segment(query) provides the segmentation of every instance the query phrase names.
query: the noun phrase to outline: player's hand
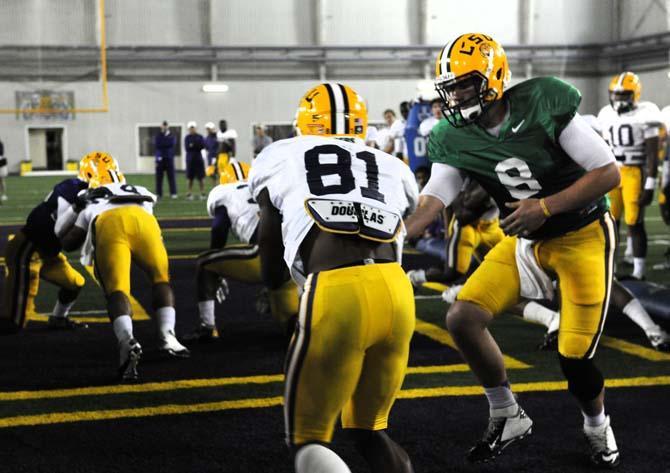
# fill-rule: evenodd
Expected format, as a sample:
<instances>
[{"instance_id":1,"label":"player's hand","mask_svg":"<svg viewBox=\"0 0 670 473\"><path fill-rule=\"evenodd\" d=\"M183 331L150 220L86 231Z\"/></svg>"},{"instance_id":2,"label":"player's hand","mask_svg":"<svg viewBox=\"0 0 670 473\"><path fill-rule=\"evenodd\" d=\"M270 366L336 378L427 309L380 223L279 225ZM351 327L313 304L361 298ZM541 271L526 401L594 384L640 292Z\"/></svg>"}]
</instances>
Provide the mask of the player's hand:
<instances>
[{"instance_id":1,"label":"player's hand","mask_svg":"<svg viewBox=\"0 0 670 473\"><path fill-rule=\"evenodd\" d=\"M506 207L515 210L499 223L505 234L510 235L518 235L524 237L541 227L547 219L540 204L538 199L526 199L515 202L505 203Z\"/></svg>"},{"instance_id":2,"label":"player's hand","mask_svg":"<svg viewBox=\"0 0 670 473\"><path fill-rule=\"evenodd\" d=\"M87 194L86 191L81 191L75 198L72 204L73 209L76 213L80 213L81 211L85 209L89 202L87 198Z\"/></svg>"},{"instance_id":3,"label":"player's hand","mask_svg":"<svg viewBox=\"0 0 670 473\"><path fill-rule=\"evenodd\" d=\"M645 207L651 204L653 200L654 190L652 189L644 189L640 197L638 202L641 207Z\"/></svg>"}]
</instances>

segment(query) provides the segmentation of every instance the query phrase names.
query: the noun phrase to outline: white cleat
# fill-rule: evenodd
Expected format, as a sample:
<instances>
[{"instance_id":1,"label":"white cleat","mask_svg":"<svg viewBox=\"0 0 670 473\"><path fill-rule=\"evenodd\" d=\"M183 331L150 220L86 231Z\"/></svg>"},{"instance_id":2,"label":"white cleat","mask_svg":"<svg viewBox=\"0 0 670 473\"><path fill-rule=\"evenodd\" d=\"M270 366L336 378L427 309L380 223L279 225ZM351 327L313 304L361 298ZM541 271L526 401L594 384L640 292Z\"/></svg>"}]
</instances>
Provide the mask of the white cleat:
<instances>
[{"instance_id":1,"label":"white cleat","mask_svg":"<svg viewBox=\"0 0 670 473\"><path fill-rule=\"evenodd\" d=\"M420 288L423 284L427 282L425 270L421 269L416 270L411 270L406 273L410 281L415 288Z\"/></svg>"},{"instance_id":2,"label":"white cleat","mask_svg":"<svg viewBox=\"0 0 670 473\"><path fill-rule=\"evenodd\" d=\"M173 331L170 331L165 334L161 336L159 347L159 351L163 352L171 356L181 358L186 358L190 357L190 351L178 341Z\"/></svg>"},{"instance_id":3,"label":"white cleat","mask_svg":"<svg viewBox=\"0 0 670 473\"><path fill-rule=\"evenodd\" d=\"M118 371L118 375L120 383L130 383L137 382L139 378L137 369L142 353L142 348L138 341L132 338L124 342L119 342L120 358L120 365Z\"/></svg>"},{"instance_id":4,"label":"white cleat","mask_svg":"<svg viewBox=\"0 0 670 473\"><path fill-rule=\"evenodd\" d=\"M464 285L455 285L450 287L442 293L442 299L446 302L450 304L454 304L459 293L463 286Z\"/></svg>"},{"instance_id":5,"label":"white cleat","mask_svg":"<svg viewBox=\"0 0 670 473\"><path fill-rule=\"evenodd\" d=\"M610 423L610 418L608 415L605 421L601 426L593 427L584 425L584 433L589 443L591 451L590 459L595 466L606 468L614 468L620 463L620 456L614 435Z\"/></svg>"},{"instance_id":6,"label":"white cleat","mask_svg":"<svg viewBox=\"0 0 670 473\"><path fill-rule=\"evenodd\" d=\"M670 352L670 334L659 328L658 330L648 332L647 335L648 340L652 347L657 350L663 352Z\"/></svg>"},{"instance_id":7,"label":"white cleat","mask_svg":"<svg viewBox=\"0 0 670 473\"><path fill-rule=\"evenodd\" d=\"M470 450L467 455L468 460L475 463L488 462L501 454L506 447L515 442L523 439L531 434L533 422L527 415L522 408L517 406L517 410L515 414L509 417L490 417L487 429L483 436Z\"/></svg>"}]
</instances>

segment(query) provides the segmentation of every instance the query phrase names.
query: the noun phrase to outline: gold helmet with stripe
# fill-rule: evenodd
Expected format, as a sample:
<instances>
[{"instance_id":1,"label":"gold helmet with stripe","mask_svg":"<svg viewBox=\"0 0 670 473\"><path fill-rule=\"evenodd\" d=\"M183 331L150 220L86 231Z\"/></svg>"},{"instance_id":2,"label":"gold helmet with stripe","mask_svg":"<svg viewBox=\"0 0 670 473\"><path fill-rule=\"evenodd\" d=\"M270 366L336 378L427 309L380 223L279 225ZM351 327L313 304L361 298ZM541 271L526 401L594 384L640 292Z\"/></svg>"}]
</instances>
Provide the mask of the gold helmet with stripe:
<instances>
[{"instance_id":1,"label":"gold helmet with stripe","mask_svg":"<svg viewBox=\"0 0 670 473\"><path fill-rule=\"evenodd\" d=\"M98 173L96 179L89 184L90 187L96 187L109 184L117 183L124 184L126 181L124 176L121 172L117 160L107 153L101 152L97 152L96 158Z\"/></svg>"},{"instance_id":2,"label":"gold helmet with stripe","mask_svg":"<svg viewBox=\"0 0 670 473\"><path fill-rule=\"evenodd\" d=\"M342 136L356 137L364 139L366 134L368 118L366 105L364 99L349 86L337 83L322 83L311 89L301 98L296 117L296 126L301 135Z\"/></svg>"},{"instance_id":3,"label":"gold helmet with stripe","mask_svg":"<svg viewBox=\"0 0 670 473\"><path fill-rule=\"evenodd\" d=\"M100 152L92 152L87 154L81 159L79 163L78 178L83 181L89 183L89 184L97 178L98 173L97 160L96 156Z\"/></svg>"},{"instance_id":4,"label":"gold helmet with stripe","mask_svg":"<svg viewBox=\"0 0 670 473\"><path fill-rule=\"evenodd\" d=\"M234 158L230 158L228 162L220 169L219 178L220 184L224 184L247 181L249 173L250 167L248 163L238 161Z\"/></svg>"},{"instance_id":5,"label":"gold helmet with stripe","mask_svg":"<svg viewBox=\"0 0 670 473\"><path fill-rule=\"evenodd\" d=\"M611 79L608 90L610 103L613 109L619 113L624 113L633 109L639 101L642 87L639 77L633 72L626 71L616 75Z\"/></svg>"},{"instance_id":6,"label":"gold helmet with stripe","mask_svg":"<svg viewBox=\"0 0 670 473\"><path fill-rule=\"evenodd\" d=\"M443 48L437 58L435 72L435 87L443 103L443 113L449 122L458 127L467 125L474 122L497 100L501 99L511 79L511 74L505 52L501 45L490 36L480 33L466 33L457 37Z\"/></svg>"}]
</instances>

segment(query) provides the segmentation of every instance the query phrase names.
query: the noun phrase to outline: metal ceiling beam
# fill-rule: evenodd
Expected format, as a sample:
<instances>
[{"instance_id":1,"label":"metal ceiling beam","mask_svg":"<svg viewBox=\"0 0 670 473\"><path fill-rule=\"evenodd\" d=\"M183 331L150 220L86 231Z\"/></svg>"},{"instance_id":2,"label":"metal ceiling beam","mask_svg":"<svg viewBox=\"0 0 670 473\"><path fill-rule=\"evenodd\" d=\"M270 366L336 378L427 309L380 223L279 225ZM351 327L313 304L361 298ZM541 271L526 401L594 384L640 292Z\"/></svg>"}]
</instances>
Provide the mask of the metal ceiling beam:
<instances>
[{"instance_id":1,"label":"metal ceiling beam","mask_svg":"<svg viewBox=\"0 0 670 473\"><path fill-rule=\"evenodd\" d=\"M346 68L353 76L373 78L383 73L385 77L423 77L426 63L431 63L440 46L419 45L411 46L257 46L250 47L224 46L113 46L106 49L110 78L131 76L136 73L159 80L164 79L162 70L183 67L195 70L199 65L205 73L202 79L207 79L213 69L218 68L221 77L239 76L249 69L249 77L259 75L258 68L263 77L282 76L294 76L287 68L306 66L306 77L318 75L318 71L327 67L329 76L338 74L338 69ZM505 47L512 69L532 63L534 70L544 73L561 72L568 74L590 76L606 74L624 67L636 68L667 67L670 48L670 32L602 44L570 45L510 45ZM87 67L93 71L98 67L99 53L95 46L32 46L0 45L0 79L19 76L36 79L61 73L66 76L79 75L68 71ZM189 75L199 77L201 73L190 70Z\"/></svg>"}]
</instances>

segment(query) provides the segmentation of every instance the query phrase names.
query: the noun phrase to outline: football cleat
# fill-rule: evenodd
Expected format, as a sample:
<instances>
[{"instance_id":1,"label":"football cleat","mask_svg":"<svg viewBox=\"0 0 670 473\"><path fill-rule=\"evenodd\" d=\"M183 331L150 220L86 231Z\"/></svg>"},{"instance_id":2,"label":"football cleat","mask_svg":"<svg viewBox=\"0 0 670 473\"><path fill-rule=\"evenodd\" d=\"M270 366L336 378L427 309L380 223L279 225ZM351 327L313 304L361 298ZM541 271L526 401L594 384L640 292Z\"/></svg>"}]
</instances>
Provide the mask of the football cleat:
<instances>
[{"instance_id":1,"label":"football cleat","mask_svg":"<svg viewBox=\"0 0 670 473\"><path fill-rule=\"evenodd\" d=\"M476 463L489 461L501 454L504 449L512 443L526 437L532 433L532 428L533 422L526 414L520 406L516 414L510 417L490 417L488 426L483 438L476 443L470 450L467 455L468 460Z\"/></svg>"},{"instance_id":2,"label":"football cleat","mask_svg":"<svg viewBox=\"0 0 670 473\"><path fill-rule=\"evenodd\" d=\"M603 425L595 427L584 426L584 433L588 441L591 452L590 460L595 466L603 468L614 468L620 463L620 456L612 429L610 425L610 418L608 415Z\"/></svg>"},{"instance_id":3,"label":"football cleat","mask_svg":"<svg viewBox=\"0 0 670 473\"><path fill-rule=\"evenodd\" d=\"M463 286L464 285L453 285L443 292L441 296L444 301L450 304L454 304L459 293Z\"/></svg>"},{"instance_id":4,"label":"football cleat","mask_svg":"<svg viewBox=\"0 0 670 473\"><path fill-rule=\"evenodd\" d=\"M190 351L178 341L173 331L169 331L162 335L159 344L159 351L160 351L174 357L181 358L186 358L190 357Z\"/></svg>"},{"instance_id":5,"label":"football cleat","mask_svg":"<svg viewBox=\"0 0 670 473\"><path fill-rule=\"evenodd\" d=\"M670 352L670 335L666 332L662 330L657 331L649 333L648 332L647 337L652 347L657 350L663 352Z\"/></svg>"},{"instance_id":6,"label":"football cleat","mask_svg":"<svg viewBox=\"0 0 670 473\"><path fill-rule=\"evenodd\" d=\"M411 282L413 287L418 288L422 287L423 284L427 282L425 270L421 269L416 270L411 270L406 273Z\"/></svg>"},{"instance_id":7,"label":"football cleat","mask_svg":"<svg viewBox=\"0 0 670 473\"><path fill-rule=\"evenodd\" d=\"M118 370L119 381L123 383L134 382L138 381L139 377L137 369L142 353L142 348L138 341L132 338L127 341L119 343L121 358L121 364Z\"/></svg>"},{"instance_id":8,"label":"football cleat","mask_svg":"<svg viewBox=\"0 0 670 473\"><path fill-rule=\"evenodd\" d=\"M229 287L225 278L221 277L218 280L218 286L215 294L217 302L221 304L226 300L229 293Z\"/></svg>"},{"instance_id":9,"label":"football cleat","mask_svg":"<svg viewBox=\"0 0 670 473\"><path fill-rule=\"evenodd\" d=\"M80 322L73 320L68 317L60 317L48 316L48 328L51 330L69 330L86 329L90 327L86 323Z\"/></svg>"},{"instance_id":10,"label":"football cleat","mask_svg":"<svg viewBox=\"0 0 670 473\"><path fill-rule=\"evenodd\" d=\"M542 343L539 344L537 348L540 351L555 351L558 347L558 337L559 333L557 329L556 331L547 331L544 336Z\"/></svg>"},{"instance_id":11,"label":"football cleat","mask_svg":"<svg viewBox=\"0 0 670 473\"><path fill-rule=\"evenodd\" d=\"M211 342L219 338L219 334L216 327L207 325L201 322L198 327L193 331L183 337L184 341L191 342L204 343Z\"/></svg>"}]
</instances>

